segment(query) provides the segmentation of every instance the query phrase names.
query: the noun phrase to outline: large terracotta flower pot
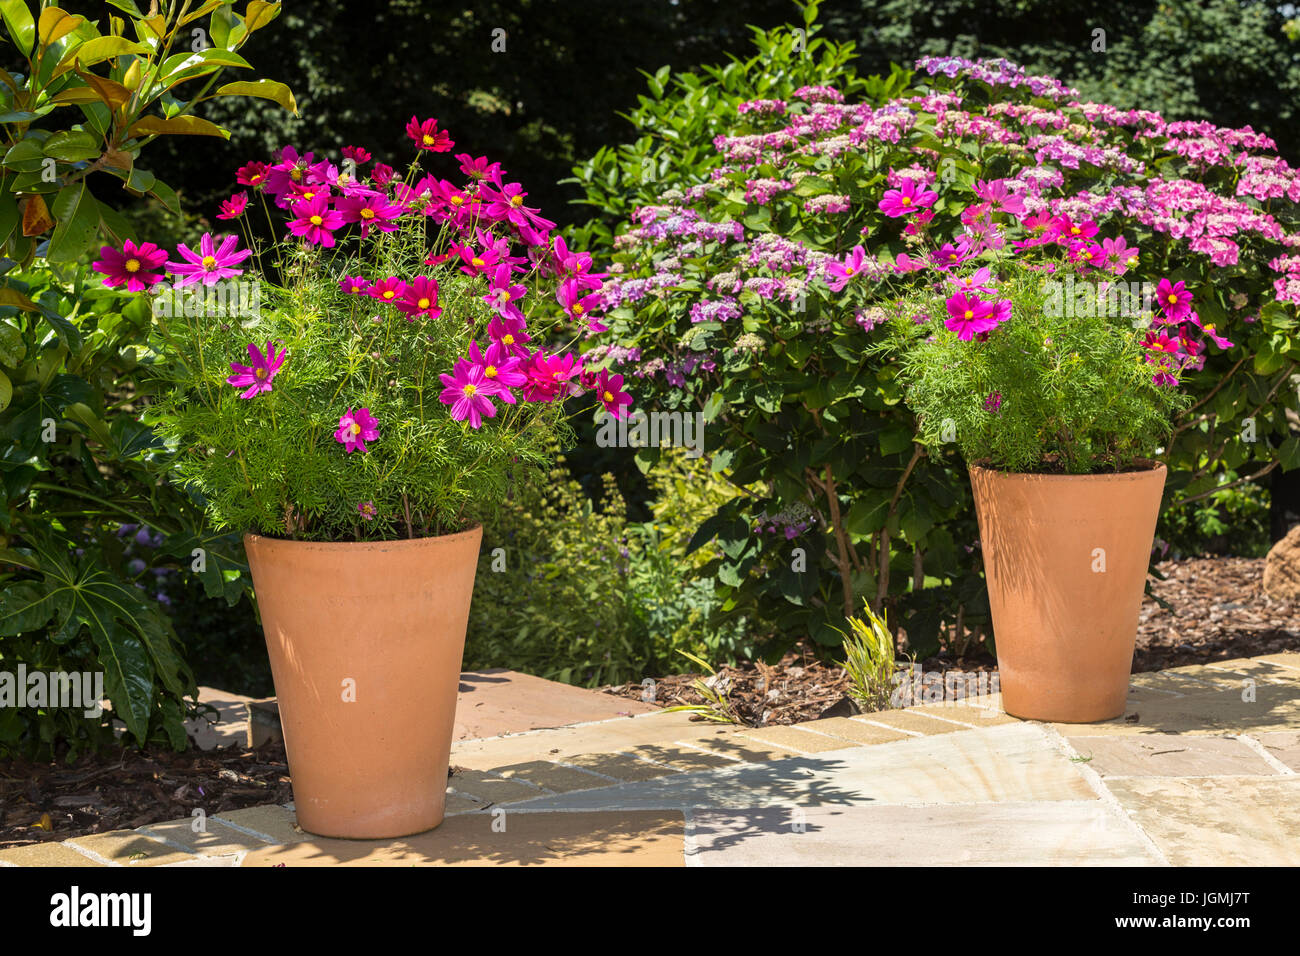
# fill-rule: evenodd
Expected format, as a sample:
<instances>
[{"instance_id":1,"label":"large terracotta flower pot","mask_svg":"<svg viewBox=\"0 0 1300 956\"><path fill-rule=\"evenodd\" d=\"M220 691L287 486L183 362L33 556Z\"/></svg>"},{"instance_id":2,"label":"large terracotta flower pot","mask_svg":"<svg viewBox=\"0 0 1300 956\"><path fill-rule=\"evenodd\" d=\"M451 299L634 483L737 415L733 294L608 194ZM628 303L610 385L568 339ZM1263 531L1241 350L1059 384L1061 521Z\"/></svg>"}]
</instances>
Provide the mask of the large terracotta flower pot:
<instances>
[{"instance_id":1,"label":"large terracotta flower pot","mask_svg":"<svg viewBox=\"0 0 1300 956\"><path fill-rule=\"evenodd\" d=\"M462 656L482 529L432 538L372 543L314 543L246 535L245 542L273 673L299 825L317 835L353 838L394 838L431 829L442 822Z\"/></svg>"},{"instance_id":2,"label":"large terracotta flower pot","mask_svg":"<svg viewBox=\"0 0 1300 956\"><path fill-rule=\"evenodd\" d=\"M991 609L1004 711L1020 718L1064 722L1092 722L1116 718L1124 713L1144 584L1166 473L1165 465L1143 460L1137 470L1117 474L1059 475L1004 473L977 466L970 467Z\"/></svg>"}]
</instances>

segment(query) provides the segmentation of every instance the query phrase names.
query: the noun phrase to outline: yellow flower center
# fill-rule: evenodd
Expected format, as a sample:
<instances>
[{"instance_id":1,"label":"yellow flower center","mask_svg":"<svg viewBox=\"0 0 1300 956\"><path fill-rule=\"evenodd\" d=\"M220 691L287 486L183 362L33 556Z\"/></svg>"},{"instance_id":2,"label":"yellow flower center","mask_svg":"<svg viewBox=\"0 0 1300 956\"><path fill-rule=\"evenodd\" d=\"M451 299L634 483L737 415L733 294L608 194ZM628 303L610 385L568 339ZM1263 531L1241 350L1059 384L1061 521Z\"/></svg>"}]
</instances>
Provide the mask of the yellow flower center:
<instances>
[{"instance_id":1,"label":"yellow flower center","mask_svg":"<svg viewBox=\"0 0 1300 956\"><path fill-rule=\"evenodd\" d=\"M386 290L382 293L382 297L387 300L391 300L395 295L395 291L390 289L391 290Z\"/></svg>"},{"instance_id":2,"label":"yellow flower center","mask_svg":"<svg viewBox=\"0 0 1300 956\"><path fill-rule=\"evenodd\" d=\"M607 390L603 392L603 398L604 402L609 403L614 402L614 395L609 391Z\"/></svg>"},{"instance_id":3,"label":"yellow flower center","mask_svg":"<svg viewBox=\"0 0 1300 956\"><path fill-rule=\"evenodd\" d=\"M1081 232L1080 227L1076 226L1072 226L1070 230L1071 234L1077 235Z\"/></svg>"},{"instance_id":4,"label":"yellow flower center","mask_svg":"<svg viewBox=\"0 0 1300 956\"><path fill-rule=\"evenodd\" d=\"M435 138L429 134L425 134L422 138L423 145L430 146L435 143Z\"/></svg>"},{"instance_id":5,"label":"yellow flower center","mask_svg":"<svg viewBox=\"0 0 1300 956\"><path fill-rule=\"evenodd\" d=\"M349 433L354 436L358 435L361 430L361 426L354 422L349 428Z\"/></svg>"},{"instance_id":6,"label":"yellow flower center","mask_svg":"<svg viewBox=\"0 0 1300 956\"><path fill-rule=\"evenodd\" d=\"M300 169L294 168L290 173L291 178L296 182L302 180L302 173Z\"/></svg>"},{"instance_id":7,"label":"yellow flower center","mask_svg":"<svg viewBox=\"0 0 1300 956\"><path fill-rule=\"evenodd\" d=\"M216 264L215 256L205 256L200 263L205 271L209 271L213 270Z\"/></svg>"},{"instance_id":8,"label":"yellow flower center","mask_svg":"<svg viewBox=\"0 0 1300 956\"><path fill-rule=\"evenodd\" d=\"M318 215L314 215L310 217L310 221L312 225L320 226L323 221L322 217Z\"/></svg>"},{"instance_id":9,"label":"yellow flower center","mask_svg":"<svg viewBox=\"0 0 1300 956\"><path fill-rule=\"evenodd\" d=\"M574 313L581 315L584 311L584 307L579 303L575 303L572 308Z\"/></svg>"},{"instance_id":10,"label":"yellow flower center","mask_svg":"<svg viewBox=\"0 0 1300 956\"><path fill-rule=\"evenodd\" d=\"M418 299L417 305L418 309L423 310L428 310L432 302L426 297Z\"/></svg>"},{"instance_id":11,"label":"yellow flower center","mask_svg":"<svg viewBox=\"0 0 1300 956\"><path fill-rule=\"evenodd\" d=\"M368 220L374 218L375 212L369 208L363 208L360 212L360 218Z\"/></svg>"},{"instance_id":12,"label":"yellow flower center","mask_svg":"<svg viewBox=\"0 0 1300 956\"><path fill-rule=\"evenodd\" d=\"M478 257L474 257L471 261L471 264L476 267L482 267L484 264L484 260Z\"/></svg>"},{"instance_id":13,"label":"yellow flower center","mask_svg":"<svg viewBox=\"0 0 1300 956\"><path fill-rule=\"evenodd\" d=\"M254 373L256 378L261 379L265 378L267 374L266 369L262 368L257 368Z\"/></svg>"},{"instance_id":14,"label":"yellow flower center","mask_svg":"<svg viewBox=\"0 0 1300 956\"><path fill-rule=\"evenodd\" d=\"M138 271L141 267L139 260L132 258L134 259L127 260L125 264L125 268L127 272L134 273Z\"/></svg>"},{"instance_id":15,"label":"yellow flower center","mask_svg":"<svg viewBox=\"0 0 1300 956\"><path fill-rule=\"evenodd\" d=\"M463 394L467 397L471 397L476 394L477 389L475 385L471 384L466 384L463 388Z\"/></svg>"},{"instance_id":16,"label":"yellow flower center","mask_svg":"<svg viewBox=\"0 0 1300 956\"><path fill-rule=\"evenodd\" d=\"M523 202L523 197L520 195L516 195L511 197L510 201L511 205L517 207L522 206Z\"/></svg>"},{"instance_id":17,"label":"yellow flower center","mask_svg":"<svg viewBox=\"0 0 1300 956\"><path fill-rule=\"evenodd\" d=\"M489 365L484 370L485 377L494 378L498 376L498 371L495 366Z\"/></svg>"},{"instance_id":18,"label":"yellow flower center","mask_svg":"<svg viewBox=\"0 0 1300 956\"><path fill-rule=\"evenodd\" d=\"M513 335L509 334L505 334L502 339L503 344L509 345L513 345L515 341Z\"/></svg>"},{"instance_id":19,"label":"yellow flower center","mask_svg":"<svg viewBox=\"0 0 1300 956\"><path fill-rule=\"evenodd\" d=\"M851 276L855 274L855 270L850 266L845 266L845 276Z\"/></svg>"},{"instance_id":20,"label":"yellow flower center","mask_svg":"<svg viewBox=\"0 0 1300 956\"><path fill-rule=\"evenodd\" d=\"M1167 298L1168 304L1176 304L1178 300L1176 294L1171 293Z\"/></svg>"},{"instance_id":21,"label":"yellow flower center","mask_svg":"<svg viewBox=\"0 0 1300 956\"><path fill-rule=\"evenodd\" d=\"M453 195L450 201L453 205L459 206L464 203L464 198L459 195Z\"/></svg>"},{"instance_id":22,"label":"yellow flower center","mask_svg":"<svg viewBox=\"0 0 1300 956\"><path fill-rule=\"evenodd\" d=\"M902 205L909 206L913 203L910 197L903 197L901 200Z\"/></svg>"},{"instance_id":23,"label":"yellow flower center","mask_svg":"<svg viewBox=\"0 0 1300 956\"><path fill-rule=\"evenodd\" d=\"M317 194L313 191L303 192L302 196L304 199L309 200L313 198Z\"/></svg>"},{"instance_id":24,"label":"yellow flower center","mask_svg":"<svg viewBox=\"0 0 1300 956\"><path fill-rule=\"evenodd\" d=\"M967 320L971 320L973 317L973 311L968 309L964 313L964 318Z\"/></svg>"}]
</instances>

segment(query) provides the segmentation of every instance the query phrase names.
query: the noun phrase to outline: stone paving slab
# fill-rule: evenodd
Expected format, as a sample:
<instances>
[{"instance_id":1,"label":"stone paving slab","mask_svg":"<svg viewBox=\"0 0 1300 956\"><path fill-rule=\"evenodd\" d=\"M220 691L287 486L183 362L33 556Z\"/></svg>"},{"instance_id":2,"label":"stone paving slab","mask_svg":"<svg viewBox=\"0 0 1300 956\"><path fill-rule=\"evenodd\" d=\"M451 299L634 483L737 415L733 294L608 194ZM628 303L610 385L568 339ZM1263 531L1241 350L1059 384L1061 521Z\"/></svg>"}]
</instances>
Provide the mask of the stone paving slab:
<instances>
[{"instance_id":1,"label":"stone paving slab","mask_svg":"<svg viewBox=\"0 0 1300 956\"><path fill-rule=\"evenodd\" d=\"M654 705L598 692L503 669L491 669L462 673L456 713L454 740L473 739L625 716L657 712L659 708Z\"/></svg>"},{"instance_id":2,"label":"stone paving slab","mask_svg":"<svg viewBox=\"0 0 1300 956\"><path fill-rule=\"evenodd\" d=\"M1300 773L1300 730L1290 731L1258 733L1251 736L1265 749L1265 751L1272 757L1293 771Z\"/></svg>"},{"instance_id":3,"label":"stone paving slab","mask_svg":"<svg viewBox=\"0 0 1300 956\"><path fill-rule=\"evenodd\" d=\"M99 867L107 864L92 859L61 842L51 841L0 850L0 865L18 866Z\"/></svg>"},{"instance_id":4,"label":"stone paving slab","mask_svg":"<svg viewBox=\"0 0 1300 956\"><path fill-rule=\"evenodd\" d=\"M1300 866L1300 776L1244 777L1175 778L1133 777L1107 782L1107 788L1174 866Z\"/></svg>"},{"instance_id":5,"label":"stone paving slab","mask_svg":"<svg viewBox=\"0 0 1300 956\"><path fill-rule=\"evenodd\" d=\"M134 830L117 830L72 838L64 842L89 853L93 859L99 859L106 863L127 866L155 866L181 862L193 859L194 855L177 849Z\"/></svg>"},{"instance_id":6,"label":"stone paving slab","mask_svg":"<svg viewBox=\"0 0 1300 956\"><path fill-rule=\"evenodd\" d=\"M249 852L241 866L466 866L489 865L526 866L549 865L586 866L684 866L685 821L682 813L515 813L504 809L496 814L469 814L446 819L441 826L424 834L391 841L357 841L314 837L285 847L270 847Z\"/></svg>"},{"instance_id":7,"label":"stone paving slab","mask_svg":"<svg viewBox=\"0 0 1300 956\"><path fill-rule=\"evenodd\" d=\"M764 809L730 812L713 810L693 812L687 865L720 866L1126 866L1157 865L1160 861L1129 822L1097 800L1036 803L963 804L944 806L865 806Z\"/></svg>"},{"instance_id":8,"label":"stone paving slab","mask_svg":"<svg viewBox=\"0 0 1300 956\"><path fill-rule=\"evenodd\" d=\"M1136 702L1130 700L1124 716L1111 721L1086 725L1088 735L1117 734L1166 734L1221 735L1292 730L1300 726L1300 679L1280 684L1257 683L1249 694L1238 688L1216 690L1204 685L1200 691L1180 696ZM1054 728L1066 736L1080 733L1080 724L1052 724Z\"/></svg>"},{"instance_id":9,"label":"stone paving slab","mask_svg":"<svg viewBox=\"0 0 1300 956\"><path fill-rule=\"evenodd\" d=\"M1092 769L1105 778L1134 776L1153 777L1183 777L1244 774L1271 775L1278 772L1260 754L1242 741L1229 737L1196 737L1187 735L1146 737L1113 736L1071 736L1066 739Z\"/></svg>"},{"instance_id":10,"label":"stone paving slab","mask_svg":"<svg viewBox=\"0 0 1300 956\"><path fill-rule=\"evenodd\" d=\"M539 798L516 805L520 810L563 810L709 808L753 809L758 807L874 803L975 803L1009 801L1087 800L1096 796L1067 757L1046 743L1041 727L1018 723L978 731L957 729L955 733L845 749L759 764L748 764L577 793Z\"/></svg>"}]
</instances>

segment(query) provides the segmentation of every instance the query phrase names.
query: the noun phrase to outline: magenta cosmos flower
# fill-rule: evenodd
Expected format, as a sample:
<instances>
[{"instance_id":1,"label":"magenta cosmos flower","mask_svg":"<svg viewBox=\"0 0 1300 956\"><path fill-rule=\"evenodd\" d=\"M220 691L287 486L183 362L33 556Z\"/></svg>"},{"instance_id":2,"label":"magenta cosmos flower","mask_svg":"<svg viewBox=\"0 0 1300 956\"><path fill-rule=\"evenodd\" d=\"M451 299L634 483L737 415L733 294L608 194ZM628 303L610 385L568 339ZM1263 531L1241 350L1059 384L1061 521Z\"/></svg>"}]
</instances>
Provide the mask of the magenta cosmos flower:
<instances>
[{"instance_id":1,"label":"magenta cosmos flower","mask_svg":"<svg viewBox=\"0 0 1300 956\"><path fill-rule=\"evenodd\" d=\"M438 120L433 118L421 122L414 114L407 125L406 130L407 135L420 149L435 152L445 152L450 150L454 144L445 130L438 130Z\"/></svg>"},{"instance_id":2,"label":"magenta cosmos flower","mask_svg":"<svg viewBox=\"0 0 1300 956\"><path fill-rule=\"evenodd\" d=\"M368 295L382 302L393 303L406 292L406 284L397 277L388 277L371 285L367 291Z\"/></svg>"},{"instance_id":3,"label":"magenta cosmos flower","mask_svg":"<svg viewBox=\"0 0 1300 956\"><path fill-rule=\"evenodd\" d=\"M435 320L443 311L438 305L439 287L437 280L418 275L395 302L397 309L412 322L418 315Z\"/></svg>"},{"instance_id":4,"label":"magenta cosmos flower","mask_svg":"<svg viewBox=\"0 0 1300 956\"><path fill-rule=\"evenodd\" d=\"M331 208L329 198L324 195L317 195L313 198L294 204L293 211L295 218L288 222L289 232L310 242L328 248L335 245L333 232L344 224L344 216L339 211Z\"/></svg>"},{"instance_id":5,"label":"magenta cosmos flower","mask_svg":"<svg viewBox=\"0 0 1300 956\"><path fill-rule=\"evenodd\" d=\"M1192 293L1186 289L1183 280L1173 284L1166 278L1162 278L1157 286L1156 302L1169 322L1179 322L1186 318L1191 312Z\"/></svg>"},{"instance_id":6,"label":"magenta cosmos flower","mask_svg":"<svg viewBox=\"0 0 1300 956\"><path fill-rule=\"evenodd\" d=\"M362 295L368 293L370 287L370 283L362 277L352 276L346 276L339 282L339 287L342 292L351 295Z\"/></svg>"},{"instance_id":7,"label":"magenta cosmos flower","mask_svg":"<svg viewBox=\"0 0 1300 956\"><path fill-rule=\"evenodd\" d=\"M970 341L977 334L990 331L998 325L995 304L959 292L947 299L945 303L949 316L944 322L947 328L958 333L959 340Z\"/></svg>"},{"instance_id":8,"label":"magenta cosmos flower","mask_svg":"<svg viewBox=\"0 0 1300 956\"><path fill-rule=\"evenodd\" d=\"M460 422L468 419L471 428L481 428L483 417L495 417L496 409L489 397L495 387L486 378L483 366L474 364L465 359L459 359L455 365L455 375L441 374L440 379L445 387L440 396L440 402L451 406L451 417Z\"/></svg>"},{"instance_id":9,"label":"magenta cosmos flower","mask_svg":"<svg viewBox=\"0 0 1300 956\"><path fill-rule=\"evenodd\" d=\"M336 204L336 209L342 216L343 222L359 222L361 226L361 234L363 238L368 236L371 226L383 232L393 232L399 227L396 221L404 212L401 206L391 202L381 193L367 191L340 198Z\"/></svg>"},{"instance_id":10,"label":"magenta cosmos flower","mask_svg":"<svg viewBox=\"0 0 1300 956\"><path fill-rule=\"evenodd\" d=\"M905 179L900 188L886 191L878 207L885 215L894 218L908 215L933 204L938 198L937 193L927 189L913 180Z\"/></svg>"},{"instance_id":11,"label":"magenta cosmos flower","mask_svg":"<svg viewBox=\"0 0 1300 956\"><path fill-rule=\"evenodd\" d=\"M249 198L247 192L241 192L233 195L228 199L223 201L220 207L221 211L217 214L216 218L226 220L236 219L243 215L246 209Z\"/></svg>"},{"instance_id":12,"label":"magenta cosmos flower","mask_svg":"<svg viewBox=\"0 0 1300 956\"><path fill-rule=\"evenodd\" d=\"M500 343L494 342L489 346L485 354L481 351L476 340L472 340L468 354L469 362L482 368L485 381L485 392L499 398L507 404L515 404L518 400L511 390L526 385L527 378L521 368L522 360L512 354Z\"/></svg>"},{"instance_id":13,"label":"magenta cosmos flower","mask_svg":"<svg viewBox=\"0 0 1300 956\"><path fill-rule=\"evenodd\" d=\"M101 246L101 258L92 263L92 269L104 275L103 284L110 287L125 286L129 292L142 292L162 280L163 276L158 270L167 263L168 253L149 241L138 245L128 238L120 251L110 246Z\"/></svg>"},{"instance_id":14,"label":"magenta cosmos flower","mask_svg":"<svg viewBox=\"0 0 1300 956\"><path fill-rule=\"evenodd\" d=\"M272 381L282 366L285 358L286 350L282 348L277 356L272 343L267 341L264 355L253 342L247 346L251 364L247 366L231 363L230 367L235 374L226 379L227 384L246 390L239 396L244 399L250 399L262 392L269 392L272 387Z\"/></svg>"},{"instance_id":15,"label":"magenta cosmos flower","mask_svg":"<svg viewBox=\"0 0 1300 956\"><path fill-rule=\"evenodd\" d=\"M366 501L357 504L357 509L362 520L369 522L373 520L377 514L377 509L373 501Z\"/></svg>"},{"instance_id":16,"label":"magenta cosmos flower","mask_svg":"<svg viewBox=\"0 0 1300 956\"><path fill-rule=\"evenodd\" d=\"M220 247L216 246L212 233L201 236L199 252L195 252L184 244L178 245L178 250L184 262L166 262L167 271L177 277L176 286L183 286L198 282L211 286L221 279L242 274L243 270L234 267L253 253L248 249L236 251L238 237L231 235L223 237Z\"/></svg>"},{"instance_id":17,"label":"magenta cosmos flower","mask_svg":"<svg viewBox=\"0 0 1300 956\"><path fill-rule=\"evenodd\" d=\"M602 370L597 374L593 387L598 399L607 411L616 418L626 418L633 400L630 394L623 390L623 376L619 374L610 375L607 370Z\"/></svg>"},{"instance_id":18,"label":"magenta cosmos flower","mask_svg":"<svg viewBox=\"0 0 1300 956\"><path fill-rule=\"evenodd\" d=\"M539 349L527 364L524 370L528 380L524 393L525 400L532 402L549 402L568 392L570 381L581 373L581 361L576 362L572 354L548 356L545 351Z\"/></svg>"},{"instance_id":19,"label":"magenta cosmos flower","mask_svg":"<svg viewBox=\"0 0 1300 956\"><path fill-rule=\"evenodd\" d=\"M865 251L862 245L856 245L846 259L842 261L831 261L826 265L827 285L832 291L839 292L855 277L862 271L865 258Z\"/></svg>"},{"instance_id":20,"label":"magenta cosmos flower","mask_svg":"<svg viewBox=\"0 0 1300 956\"><path fill-rule=\"evenodd\" d=\"M380 437L376 420L371 414L368 408L362 408L355 411L350 407L345 414L340 417L339 424L334 437L340 443L344 444L347 453L359 450L363 453L369 451L365 442L376 440Z\"/></svg>"}]
</instances>

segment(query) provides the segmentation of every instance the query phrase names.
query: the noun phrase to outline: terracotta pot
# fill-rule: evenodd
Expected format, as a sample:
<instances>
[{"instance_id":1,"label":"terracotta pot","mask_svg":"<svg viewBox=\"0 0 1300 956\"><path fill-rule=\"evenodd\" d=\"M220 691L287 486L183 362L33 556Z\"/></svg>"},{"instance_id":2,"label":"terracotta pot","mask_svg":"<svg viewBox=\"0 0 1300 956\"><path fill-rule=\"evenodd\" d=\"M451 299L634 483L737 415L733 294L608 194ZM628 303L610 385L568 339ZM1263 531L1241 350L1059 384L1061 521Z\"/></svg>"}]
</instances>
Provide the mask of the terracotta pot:
<instances>
[{"instance_id":1,"label":"terracotta pot","mask_svg":"<svg viewBox=\"0 0 1300 956\"><path fill-rule=\"evenodd\" d=\"M1144 584L1166 473L1164 464L1143 460L1141 470L1117 474L1055 475L1004 473L977 466L970 467L990 603L1004 710L1020 718L1062 722L1092 722L1116 718L1124 713Z\"/></svg>"},{"instance_id":2,"label":"terracotta pot","mask_svg":"<svg viewBox=\"0 0 1300 956\"><path fill-rule=\"evenodd\" d=\"M456 534L422 539L374 543L314 543L245 535L245 542L273 673L299 825L318 835L354 838L398 837L432 829L442 822L462 656L482 528Z\"/></svg>"}]
</instances>

